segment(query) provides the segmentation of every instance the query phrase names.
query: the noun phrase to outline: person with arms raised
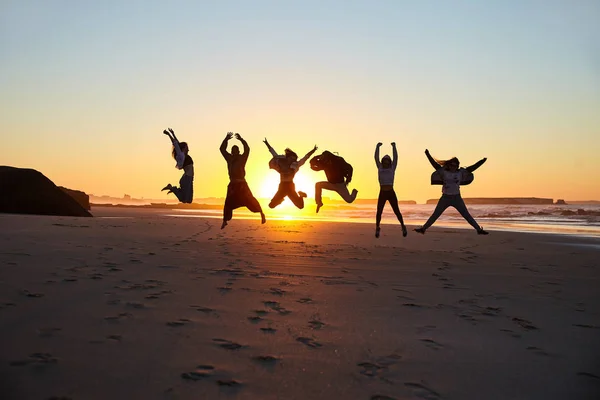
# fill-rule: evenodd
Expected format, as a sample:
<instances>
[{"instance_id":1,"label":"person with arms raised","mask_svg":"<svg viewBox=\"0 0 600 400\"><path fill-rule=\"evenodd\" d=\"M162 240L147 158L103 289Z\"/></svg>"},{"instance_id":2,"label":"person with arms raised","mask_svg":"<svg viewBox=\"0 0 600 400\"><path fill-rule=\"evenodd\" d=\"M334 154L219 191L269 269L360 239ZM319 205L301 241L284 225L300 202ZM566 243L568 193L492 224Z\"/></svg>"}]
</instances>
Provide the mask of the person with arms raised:
<instances>
[{"instance_id":1,"label":"person with arms raised","mask_svg":"<svg viewBox=\"0 0 600 400\"><path fill-rule=\"evenodd\" d=\"M425 153L428 159L435 171L432 175L431 182L434 185L442 185L442 194L433 213L423 226L415 229L417 233L425 234L426 230L438 219L447 208L451 206L455 208L468 223L481 235L486 235L488 234L475 220L468 211L460 192L460 186L469 184L474 180L473 172L486 162L487 158L484 158L471 166L461 169L459 161L455 156L448 160L437 160L432 157L426 148Z\"/></svg>"},{"instance_id":2,"label":"person with arms raised","mask_svg":"<svg viewBox=\"0 0 600 400\"><path fill-rule=\"evenodd\" d=\"M378 198L376 217L376 228L375 237L379 239L380 233L380 224L383 210L386 202L389 202L397 218L401 225L403 236L407 237L407 230L401 213L399 209L397 196L394 189L395 171L396 171L398 155L395 142L391 142L393 153L393 160L389 155L385 155L380 159L380 148L383 144L379 142L376 147L375 154L375 160L378 171L378 178L380 186L380 190Z\"/></svg>"},{"instance_id":3,"label":"person with arms raised","mask_svg":"<svg viewBox=\"0 0 600 400\"><path fill-rule=\"evenodd\" d=\"M220 147L220 151L227 163L229 177L230 181L228 185L226 197L224 205L222 229L226 227L228 223L232 218L234 209L241 207L246 207L253 213L260 213L261 217L261 223L263 224L267 221L259 203L252 193L245 179L245 167L250 151L248 143L243 139L239 133L228 132ZM227 153L227 145L229 140L234 136L242 143L244 151L241 155L238 145L233 145L231 149L231 153Z\"/></svg>"},{"instance_id":4,"label":"person with arms raised","mask_svg":"<svg viewBox=\"0 0 600 400\"><path fill-rule=\"evenodd\" d=\"M274 208L281 204L287 196L292 201L297 208L302 209L304 206L304 200L307 196L305 192L300 191L296 192L295 185L293 181L295 175L299 169L317 149L317 145L301 159L299 161L297 154L289 148L285 149L284 155L279 155L273 148L265 138L264 142L273 157L269 163L269 167L276 170L280 175L280 183L278 189L269 204L269 208Z\"/></svg>"},{"instance_id":5,"label":"person with arms raised","mask_svg":"<svg viewBox=\"0 0 600 400\"><path fill-rule=\"evenodd\" d=\"M169 137L172 143L172 155L176 162L176 168L185 171L179 181L179 187L173 186L169 184L162 189L161 191L169 190L166 192L175 194L178 200L183 203L192 203L193 196L194 165L193 160L189 154L189 145L185 142L179 142L172 128L167 128L169 129L162 132Z\"/></svg>"}]
</instances>

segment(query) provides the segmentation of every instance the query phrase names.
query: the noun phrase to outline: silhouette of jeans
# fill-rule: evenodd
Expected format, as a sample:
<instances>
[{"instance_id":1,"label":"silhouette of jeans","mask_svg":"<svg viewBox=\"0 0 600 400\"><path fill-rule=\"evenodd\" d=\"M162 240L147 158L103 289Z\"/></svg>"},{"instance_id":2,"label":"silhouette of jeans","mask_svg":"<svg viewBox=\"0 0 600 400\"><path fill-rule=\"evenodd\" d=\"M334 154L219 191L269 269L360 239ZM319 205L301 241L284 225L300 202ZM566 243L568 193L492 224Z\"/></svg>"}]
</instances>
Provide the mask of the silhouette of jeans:
<instances>
[{"instance_id":1,"label":"silhouette of jeans","mask_svg":"<svg viewBox=\"0 0 600 400\"><path fill-rule=\"evenodd\" d=\"M442 214L447 208L451 206L455 208L466 221L474 228L479 231L481 228L475 220L470 214L460 194L455 195L451 195L443 194L439 200L435 209L433 213L430 217L422 227L424 229L429 228Z\"/></svg>"},{"instance_id":2,"label":"silhouette of jeans","mask_svg":"<svg viewBox=\"0 0 600 400\"><path fill-rule=\"evenodd\" d=\"M303 210L304 204L304 199L296 192L295 188L295 184L292 182L280 182L278 190L270 202L269 205L270 208L274 208L282 203L286 196L289 197L296 207Z\"/></svg>"},{"instance_id":3,"label":"silhouette of jeans","mask_svg":"<svg viewBox=\"0 0 600 400\"><path fill-rule=\"evenodd\" d=\"M188 175L184 174L181 178L179 182L179 187L172 187L171 190L176 196L180 202L185 203L192 203L193 195L193 176Z\"/></svg>"},{"instance_id":4,"label":"silhouette of jeans","mask_svg":"<svg viewBox=\"0 0 600 400\"><path fill-rule=\"evenodd\" d=\"M404 225L403 218L398 206L398 200L395 192L392 188L392 190L380 190L377 206L376 222L376 226L379 228L383 210L386 202L390 201L389 202L397 218L402 225Z\"/></svg>"},{"instance_id":5,"label":"silhouette of jeans","mask_svg":"<svg viewBox=\"0 0 600 400\"><path fill-rule=\"evenodd\" d=\"M315 186L315 200L316 204L322 204L322 190L325 189L337 192L347 203L351 203L355 200L356 196L356 191L353 196L349 191L345 183L332 183L325 181L321 182L317 182Z\"/></svg>"}]
</instances>

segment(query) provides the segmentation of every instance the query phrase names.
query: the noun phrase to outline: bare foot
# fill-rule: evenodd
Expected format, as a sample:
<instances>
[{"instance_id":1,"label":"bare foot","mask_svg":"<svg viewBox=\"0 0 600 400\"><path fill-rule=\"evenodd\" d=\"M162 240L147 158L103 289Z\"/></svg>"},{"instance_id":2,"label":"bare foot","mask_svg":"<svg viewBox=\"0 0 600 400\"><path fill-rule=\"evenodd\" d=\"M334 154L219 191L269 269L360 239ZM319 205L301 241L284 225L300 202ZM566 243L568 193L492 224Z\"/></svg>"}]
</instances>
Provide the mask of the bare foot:
<instances>
[{"instance_id":1,"label":"bare foot","mask_svg":"<svg viewBox=\"0 0 600 400\"><path fill-rule=\"evenodd\" d=\"M267 223L266 222L266 218L264 213L261 213L261 224Z\"/></svg>"},{"instance_id":2,"label":"bare foot","mask_svg":"<svg viewBox=\"0 0 600 400\"><path fill-rule=\"evenodd\" d=\"M223 221L221 228L222 229L223 229L228 225L226 221Z\"/></svg>"},{"instance_id":3,"label":"bare foot","mask_svg":"<svg viewBox=\"0 0 600 400\"><path fill-rule=\"evenodd\" d=\"M317 203L316 212L317 213L318 213L320 209L323 205L323 203L319 203L318 205Z\"/></svg>"}]
</instances>

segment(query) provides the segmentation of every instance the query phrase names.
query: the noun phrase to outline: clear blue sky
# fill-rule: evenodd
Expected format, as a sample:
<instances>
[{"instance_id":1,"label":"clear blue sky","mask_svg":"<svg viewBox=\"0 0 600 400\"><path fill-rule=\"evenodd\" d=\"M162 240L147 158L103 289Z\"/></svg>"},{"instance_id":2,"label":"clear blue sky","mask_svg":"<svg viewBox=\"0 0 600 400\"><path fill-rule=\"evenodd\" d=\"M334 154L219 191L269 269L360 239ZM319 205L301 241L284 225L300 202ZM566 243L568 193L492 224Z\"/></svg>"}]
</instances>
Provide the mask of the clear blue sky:
<instances>
[{"instance_id":1,"label":"clear blue sky","mask_svg":"<svg viewBox=\"0 0 600 400\"><path fill-rule=\"evenodd\" d=\"M429 167L422 152L427 147L440 158L456 155L468 164L486 155L490 160L469 195L495 196L518 195L577 198L600 198L600 178L580 172L597 170L597 155L600 150L600 1L591 1L161 1L6 1L0 4L0 118L3 122L0 163L38 168L58 183L98 194L160 196L156 189L177 178L162 129L172 125L189 144L198 167L211 172L196 183L198 196L222 196L226 171L217 149L227 130L243 132L253 148L248 180L258 186L269 155L260 141L266 135L277 148L292 146L301 154L317 142L321 149L336 149L355 165L356 184L366 197L375 197L378 189L371 156L376 142L398 142L403 166L401 198L422 199L437 196L439 189L428 186Z\"/></svg>"}]
</instances>

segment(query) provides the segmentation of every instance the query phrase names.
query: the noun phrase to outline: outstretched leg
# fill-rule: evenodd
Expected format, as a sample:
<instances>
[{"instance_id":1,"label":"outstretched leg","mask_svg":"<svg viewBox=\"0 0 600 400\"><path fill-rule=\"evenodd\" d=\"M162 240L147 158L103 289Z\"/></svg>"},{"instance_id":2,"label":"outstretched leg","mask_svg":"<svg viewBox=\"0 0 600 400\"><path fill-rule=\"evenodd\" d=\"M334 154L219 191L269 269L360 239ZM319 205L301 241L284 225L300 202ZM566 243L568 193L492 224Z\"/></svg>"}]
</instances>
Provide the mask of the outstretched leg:
<instances>
[{"instance_id":1,"label":"outstretched leg","mask_svg":"<svg viewBox=\"0 0 600 400\"><path fill-rule=\"evenodd\" d=\"M297 193L295 189L295 184L292 183L289 187L287 193L288 198L290 198L290 199L297 208L302 209L304 208L304 199L307 195L303 192L299 192Z\"/></svg>"},{"instance_id":2,"label":"outstretched leg","mask_svg":"<svg viewBox=\"0 0 600 400\"><path fill-rule=\"evenodd\" d=\"M433 213L422 227L414 229L416 230L414 231L424 234L427 229L438 219L447 208L451 205L451 201L447 197L443 195L439 200Z\"/></svg>"},{"instance_id":3,"label":"outstretched leg","mask_svg":"<svg viewBox=\"0 0 600 400\"><path fill-rule=\"evenodd\" d=\"M468 210L466 206L462 197L458 196L454 201L452 205L453 205L465 220L480 234L487 234L475 220L471 215Z\"/></svg>"},{"instance_id":4,"label":"outstretched leg","mask_svg":"<svg viewBox=\"0 0 600 400\"><path fill-rule=\"evenodd\" d=\"M403 219L402 215L399 209L397 196L394 190L393 192L393 189L389 199L390 203L391 206L401 225L403 234L404 237L408 236L407 235L407 230L405 225Z\"/></svg>"},{"instance_id":5,"label":"outstretched leg","mask_svg":"<svg viewBox=\"0 0 600 400\"><path fill-rule=\"evenodd\" d=\"M285 198L287 191L285 187L280 183L278 190L270 202L269 205L270 208L274 208L281 204Z\"/></svg>"},{"instance_id":6,"label":"outstretched leg","mask_svg":"<svg viewBox=\"0 0 600 400\"><path fill-rule=\"evenodd\" d=\"M334 189L342 198L342 199L348 203L352 203L356 198L358 191L355 189L352 190L352 193L349 192L348 189L347 185L343 183L338 183L340 184L336 184Z\"/></svg>"}]
</instances>

